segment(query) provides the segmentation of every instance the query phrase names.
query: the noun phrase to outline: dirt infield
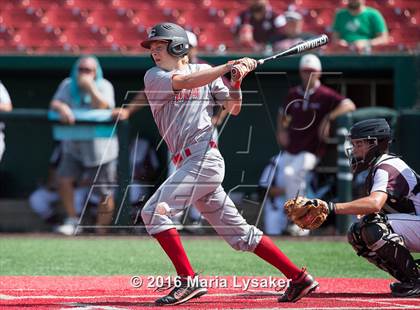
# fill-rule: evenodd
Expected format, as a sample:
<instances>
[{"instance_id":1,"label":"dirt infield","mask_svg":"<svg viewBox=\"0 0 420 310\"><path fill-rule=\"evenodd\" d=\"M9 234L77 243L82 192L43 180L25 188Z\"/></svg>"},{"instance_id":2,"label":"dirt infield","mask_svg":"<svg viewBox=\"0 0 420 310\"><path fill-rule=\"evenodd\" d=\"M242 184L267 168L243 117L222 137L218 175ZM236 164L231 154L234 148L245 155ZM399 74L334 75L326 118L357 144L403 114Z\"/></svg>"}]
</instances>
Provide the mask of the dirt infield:
<instances>
[{"instance_id":1,"label":"dirt infield","mask_svg":"<svg viewBox=\"0 0 420 310\"><path fill-rule=\"evenodd\" d=\"M214 276L202 278L209 287L209 294L176 307L178 309L272 309L276 308L301 309L420 309L420 298L392 298L389 292L389 284L392 280L380 279L357 279L319 278L320 288L309 296L295 303L287 303L279 304L276 300L281 292L276 292L276 286L284 284L285 280L280 278L258 277L230 277ZM0 309L22 309L23 307L31 309L106 309L111 310L134 309L140 309L153 307L153 301L164 293L155 292L155 286L158 281L167 280L167 277L152 277L142 276L138 278L135 284L139 287L139 280L142 287L136 288L131 284L132 278L128 276L106 276L102 277L68 276L5 276L0 278Z\"/></svg>"}]
</instances>

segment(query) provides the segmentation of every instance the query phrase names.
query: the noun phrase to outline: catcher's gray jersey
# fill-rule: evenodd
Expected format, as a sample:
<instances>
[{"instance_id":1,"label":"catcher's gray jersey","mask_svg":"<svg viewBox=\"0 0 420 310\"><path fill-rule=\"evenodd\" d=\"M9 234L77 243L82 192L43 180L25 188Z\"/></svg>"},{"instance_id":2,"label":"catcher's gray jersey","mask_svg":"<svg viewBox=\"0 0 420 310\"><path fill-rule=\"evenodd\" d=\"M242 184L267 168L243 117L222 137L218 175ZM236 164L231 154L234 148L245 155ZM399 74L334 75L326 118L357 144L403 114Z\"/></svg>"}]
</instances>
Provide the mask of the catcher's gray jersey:
<instances>
[{"instance_id":1,"label":"catcher's gray jersey","mask_svg":"<svg viewBox=\"0 0 420 310\"><path fill-rule=\"evenodd\" d=\"M198 71L210 68L208 64L189 64L184 70L166 71L158 67L154 67L147 71L144 78L145 86L145 92L151 108L152 113L160 133L166 142L171 153L177 153L187 146L203 141L210 141L214 129L211 123L211 118L213 114L213 105L222 103L229 95L229 91L220 77L207 86L191 89L185 89L175 92L172 87L172 77L177 74L189 74Z\"/></svg>"}]
</instances>

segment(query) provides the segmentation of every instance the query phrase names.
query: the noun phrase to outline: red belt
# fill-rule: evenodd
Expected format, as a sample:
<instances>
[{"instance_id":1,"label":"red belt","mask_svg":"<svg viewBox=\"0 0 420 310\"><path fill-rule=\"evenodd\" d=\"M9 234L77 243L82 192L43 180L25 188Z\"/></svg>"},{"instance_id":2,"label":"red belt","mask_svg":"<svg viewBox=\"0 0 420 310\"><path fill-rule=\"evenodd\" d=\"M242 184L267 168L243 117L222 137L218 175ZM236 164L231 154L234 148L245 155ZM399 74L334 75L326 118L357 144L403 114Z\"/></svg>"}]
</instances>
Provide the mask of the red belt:
<instances>
[{"instance_id":1,"label":"red belt","mask_svg":"<svg viewBox=\"0 0 420 310\"><path fill-rule=\"evenodd\" d=\"M172 160L175 165L177 165L184 159L192 155L192 152L190 148L188 147L182 151L176 154L172 157ZM209 143L210 148L217 148L217 144L216 142L211 140ZM184 153L185 155L184 157L181 153Z\"/></svg>"}]
</instances>

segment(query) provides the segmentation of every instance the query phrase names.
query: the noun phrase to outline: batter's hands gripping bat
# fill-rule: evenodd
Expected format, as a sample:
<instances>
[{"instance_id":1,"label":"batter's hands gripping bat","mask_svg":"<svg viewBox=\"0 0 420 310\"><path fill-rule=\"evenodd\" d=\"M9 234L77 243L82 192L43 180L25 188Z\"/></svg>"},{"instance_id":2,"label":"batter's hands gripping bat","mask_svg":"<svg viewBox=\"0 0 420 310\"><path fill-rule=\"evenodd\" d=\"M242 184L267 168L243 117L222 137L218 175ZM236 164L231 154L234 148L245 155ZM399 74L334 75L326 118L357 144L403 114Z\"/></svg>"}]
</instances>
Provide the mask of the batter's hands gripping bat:
<instances>
[{"instance_id":1,"label":"batter's hands gripping bat","mask_svg":"<svg viewBox=\"0 0 420 310\"><path fill-rule=\"evenodd\" d=\"M257 61L258 65L263 65L266 61L273 60L280 57L284 57L288 56L302 53L319 47L327 44L329 40L326 34L321 35L313 38L302 42L292 46L284 51L269 57L260 59ZM231 74L235 80L241 79L240 73L234 66L231 71Z\"/></svg>"}]
</instances>

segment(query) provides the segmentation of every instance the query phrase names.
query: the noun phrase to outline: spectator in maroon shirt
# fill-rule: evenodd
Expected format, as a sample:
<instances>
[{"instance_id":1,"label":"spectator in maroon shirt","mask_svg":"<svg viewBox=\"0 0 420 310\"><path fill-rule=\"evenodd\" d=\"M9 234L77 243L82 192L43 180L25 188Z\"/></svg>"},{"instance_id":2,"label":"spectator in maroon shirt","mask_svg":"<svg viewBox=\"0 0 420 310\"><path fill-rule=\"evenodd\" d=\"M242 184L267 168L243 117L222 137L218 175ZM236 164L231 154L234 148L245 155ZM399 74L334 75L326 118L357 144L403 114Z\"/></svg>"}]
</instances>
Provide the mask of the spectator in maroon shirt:
<instances>
[{"instance_id":1,"label":"spectator in maroon shirt","mask_svg":"<svg viewBox=\"0 0 420 310\"><path fill-rule=\"evenodd\" d=\"M283 15L280 15L273 11L268 0L250 0L250 4L249 8L241 13L236 19L233 31L240 46L245 47L252 48L256 50L263 50L267 44L273 44L278 37L280 28L285 25L285 19Z\"/></svg>"},{"instance_id":2,"label":"spectator in maroon shirt","mask_svg":"<svg viewBox=\"0 0 420 310\"><path fill-rule=\"evenodd\" d=\"M294 197L299 189L301 195L305 195L306 183L310 171L314 169L319 159L324 154L324 141L328 136L331 121L342 114L355 110L355 104L349 99L344 97L333 90L321 84L320 79L322 69L320 61L318 57L312 54L307 54L302 57L300 61L300 76L303 84L295 87L290 90L286 101L280 110L278 120L279 140L284 149L285 165L285 169L286 199Z\"/></svg>"}]
</instances>

